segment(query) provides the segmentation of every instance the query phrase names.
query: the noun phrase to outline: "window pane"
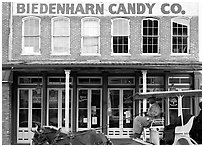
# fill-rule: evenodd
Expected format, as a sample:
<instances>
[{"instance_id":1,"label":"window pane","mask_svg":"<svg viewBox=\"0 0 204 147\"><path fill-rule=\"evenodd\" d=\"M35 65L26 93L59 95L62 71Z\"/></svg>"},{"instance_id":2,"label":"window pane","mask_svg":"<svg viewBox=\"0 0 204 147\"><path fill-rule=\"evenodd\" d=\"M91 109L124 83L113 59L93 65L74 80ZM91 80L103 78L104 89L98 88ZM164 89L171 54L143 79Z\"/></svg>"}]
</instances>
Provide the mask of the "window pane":
<instances>
[{"instance_id":1,"label":"window pane","mask_svg":"<svg viewBox=\"0 0 204 147\"><path fill-rule=\"evenodd\" d=\"M58 90L50 90L49 93L49 108L58 108Z\"/></svg>"},{"instance_id":2,"label":"window pane","mask_svg":"<svg viewBox=\"0 0 204 147\"><path fill-rule=\"evenodd\" d=\"M25 20L24 23L24 35L27 36L38 36L39 34L39 20L36 18L29 18Z\"/></svg>"},{"instance_id":3,"label":"window pane","mask_svg":"<svg viewBox=\"0 0 204 147\"><path fill-rule=\"evenodd\" d=\"M68 53L69 51L70 44L70 40L69 37L54 37L53 40L53 52L56 53Z\"/></svg>"},{"instance_id":4,"label":"window pane","mask_svg":"<svg viewBox=\"0 0 204 147\"><path fill-rule=\"evenodd\" d=\"M99 53L98 44L99 42L98 37L84 37L83 40L83 48L82 52L85 53Z\"/></svg>"},{"instance_id":5,"label":"window pane","mask_svg":"<svg viewBox=\"0 0 204 147\"><path fill-rule=\"evenodd\" d=\"M99 36L100 31L98 30L100 29L99 25L99 21L97 20L91 19L87 19L83 21L83 36Z\"/></svg>"},{"instance_id":6,"label":"window pane","mask_svg":"<svg viewBox=\"0 0 204 147\"><path fill-rule=\"evenodd\" d=\"M143 53L158 53L158 20L154 20L148 19L147 20L143 20L143 35L147 35L144 37L143 38ZM147 25L146 27L146 23L147 21Z\"/></svg>"},{"instance_id":7,"label":"window pane","mask_svg":"<svg viewBox=\"0 0 204 147\"><path fill-rule=\"evenodd\" d=\"M173 32L172 40L173 40L172 44L173 42L172 46L173 44L172 49L173 49L172 52L175 53L188 53L188 45L187 47L188 42L186 41L188 41L186 36L188 35L188 26L184 24L187 24L188 23L185 19L185 21L181 19L180 20L176 19L178 20L173 20L178 22L179 23L173 22L173 28L172 26ZM177 36L174 36L175 35Z\"/></svg>"},{"instance_id":8,"label":"window pane","mask_svg":"<svg viewBox=\"0 0 204 147\"><path fill-rule=\"evenodd\" d=\"M59 20L55 20L53 26L53 35L56 36L69 36L70 32L69 25L69 20L63 19L57 19Z\"/></svg>"},{"instance_id":9,"label":"window pane","mask_svg":"<svg viewBox=\"0 0 204 147\"><path fill-rule=\"evenodd\" d=\"M28 108L28 92L30 91L26 90L20 90L20 92L19 99L20 97L19 104L19 108Z\"/></svg>"},{"instance_id":10,"label":"window pane","mask_svg":"<svg viewBox=\"0 0 204 147\"><path fill-rule=\"evenodd\" d=\"M40 122L41 124L41 109L33 109L32 112L32 121L35 122ZM35 127L35 126L31 126L34 127ZM32 124L34 125L34 123Z\"/></svg>"},{"instance_id":11,"label":"window pane","mask_svg":"<svg viewBox=\"0 0 204 147\"><path fill-rule=\"evenodd\" d=\"M50 109L49 112L49 125L58 127L58 109Z\"/></svg>"},{"instance_id":12,"label":"window pane","mask_svg":"<svg viewBox=\"0 0 204 147\"><path fill-rule=\"evenodd\" d=\"M147 45L143 45L143 53L147 53Z\"/></svg>"},{"instance_id":13,"label":"window pane","mask_svg":"<svg viewBox=\"0 0 204 147\"><path fill-rule=\"evenodd\" d=\"M116 19L114 20L113 21L113 36L129 36L129 28L130 30L129 25L129 21L126 19Z\"/></svg>"},{"instance_id":14,"label":"window pane","mask_svg":"<svg viewBox=\"0 0 204 147\"><path fill-rule=\"evenodd\" d=\"M24 51L26 52L33 53L34 52L38 53L39 51L39 37L24 37L24 47L27 47L24 49L28 51ZM30 48L27 48L28 47Z\"/></svg>"},{"instance_id":15,"label":"window pane","mask_svg":"<svg viewBox=\"0 0 204 147\"><path fill-rule=\"evenodd\" d=\"M19 127L28 127L28 109L20 109L19 112Z\"/></svg>"}]
</instances>

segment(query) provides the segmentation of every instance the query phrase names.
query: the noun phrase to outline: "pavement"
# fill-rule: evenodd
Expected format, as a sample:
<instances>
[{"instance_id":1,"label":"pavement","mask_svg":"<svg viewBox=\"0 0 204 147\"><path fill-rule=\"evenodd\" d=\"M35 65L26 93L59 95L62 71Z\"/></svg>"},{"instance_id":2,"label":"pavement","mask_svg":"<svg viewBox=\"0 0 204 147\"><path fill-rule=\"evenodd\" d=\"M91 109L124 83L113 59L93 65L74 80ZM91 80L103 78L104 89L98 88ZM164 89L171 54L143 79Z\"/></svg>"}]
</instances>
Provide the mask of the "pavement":
<instances>
[{"instance_id":1,"label":"pavement","mask_svg":"<svg viewBox=\"0 0 204 147\"><path fill-rule=\"evenodd\" d=\"M140 140L133 140L130 138L116 138L112 139L109 139L112 141L113 145L142 145L147 143L143 141L139 139Z\"/></svg>"}]
</instances>

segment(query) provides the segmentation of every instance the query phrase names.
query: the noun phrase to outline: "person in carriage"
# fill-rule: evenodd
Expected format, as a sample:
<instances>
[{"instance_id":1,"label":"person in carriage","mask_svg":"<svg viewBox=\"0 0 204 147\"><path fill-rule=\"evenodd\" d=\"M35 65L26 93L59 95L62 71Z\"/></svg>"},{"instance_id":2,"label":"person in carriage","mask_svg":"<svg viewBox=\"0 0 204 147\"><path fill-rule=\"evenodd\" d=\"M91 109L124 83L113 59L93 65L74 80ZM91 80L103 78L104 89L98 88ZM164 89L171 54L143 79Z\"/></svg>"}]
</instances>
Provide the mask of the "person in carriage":
<instances>
[{"instance_id":1,"label":"person in carriage","mask_svg":"<svg viewBox=\"0 0 204 147\"><path fill-rule=\"evenodd\" d=\"M150 104L150 106L147 113L146 112L145 116L137 116L134 118L133 125L133 135L131 136L133 139L140 138L141 135L144 128L145 127L150 127L151 124L153 120L159 116L160 116L161 112L161 109L159 105L156 101L156 97L150 97L149 96L148 101Z\"/></svg>"}]
</instances>

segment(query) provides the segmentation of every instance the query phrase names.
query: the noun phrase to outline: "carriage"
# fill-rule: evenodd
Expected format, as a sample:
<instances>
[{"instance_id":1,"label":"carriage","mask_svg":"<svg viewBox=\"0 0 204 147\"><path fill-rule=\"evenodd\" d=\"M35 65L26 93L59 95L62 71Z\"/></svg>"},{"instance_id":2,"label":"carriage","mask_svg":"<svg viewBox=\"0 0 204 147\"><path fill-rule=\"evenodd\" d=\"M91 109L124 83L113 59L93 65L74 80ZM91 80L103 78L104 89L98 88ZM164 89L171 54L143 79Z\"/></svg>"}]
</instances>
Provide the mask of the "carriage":
<instances>
[{"instance_id":1,"label":"carriage","mask_svg":"<svg viewBox=\"0 0 204 147\"><path fill-rule=\"evenodd\" d=\"M145 145L153 145L151 144L158 145L163 144L163 145L167 144L180 145L196 145L201 143L200 138L198 138L202 136L202 129L200 134L195 130L193 130L193 127L196 128L202 127L202 116L201 119L196 116L192 116L188 119L187 123L184 122L184 118L182 110L182 97L187 96L202 97L202 90L189 90L187 91L172 91L154 92L142 93L138 93L133 96L134 100L143 99L153 96L159 98L178 97L178 107L179 123L171 128L171 125L164 127L162 139L159 134L159 128L152 126L153 122L150 127L148 132L144 129L143 134L143 139L132 139L127 142L126 141L126 145L140 144ZM113 144L107 136L92 129L91 130L81 131L73 133L67 132L69 133L62 132L61 129L49 126L41 127L41 125L36 123L36 129L32 130L34 133L33 144L37 145L41 144L68 145L111 145ZM173 133L173 140L169 144L165 139L169 138ZM149 140L146 139L147 132L150 135ZM169 136L168 131L171 130L171 134ZM189 135L191 131L194 135Z\"/></svg>"}]
</instances>

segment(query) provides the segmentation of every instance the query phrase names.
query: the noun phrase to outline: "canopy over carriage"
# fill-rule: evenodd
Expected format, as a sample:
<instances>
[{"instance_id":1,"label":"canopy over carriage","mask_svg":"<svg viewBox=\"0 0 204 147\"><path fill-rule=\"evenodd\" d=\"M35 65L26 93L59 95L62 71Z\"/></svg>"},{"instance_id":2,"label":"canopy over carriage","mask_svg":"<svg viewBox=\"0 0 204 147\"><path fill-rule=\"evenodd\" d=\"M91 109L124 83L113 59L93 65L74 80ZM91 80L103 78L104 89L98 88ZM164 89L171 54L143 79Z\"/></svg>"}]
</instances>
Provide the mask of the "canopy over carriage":
<instances>
[{"instance_id":1,"label":"canopy over carriage","mask_svg":"<svg viewBox=\"0 0 204 147\"><path fill-rule=\"evenodd\" d=\"M201 98L202 96L202 90L188 90L184 91L166 91L154 92L140 93L136 93L134 96L134 100L145 99L146 99L150 97L154 97L164 99L171 97L177 97L178 99L178 116L182 117L181 118L181 126L176 127L175 130L175 136L173 145L174 144L182 144L178 141L181 141L185 143L186 144L197 144L197 142L192 139L189 135L189 132L192 126L193 122L195 116L192 117L186 125L184 125L183 115L182 108L182 100L184 96L187 98L192 97L197 98ZM158 138L155 139L158 140ZM153 139L152 141L154 142Z\"/></svg>"}]
</instances>

